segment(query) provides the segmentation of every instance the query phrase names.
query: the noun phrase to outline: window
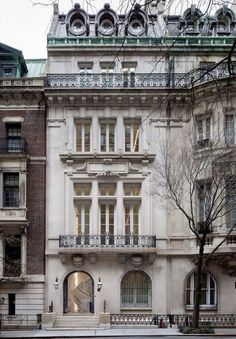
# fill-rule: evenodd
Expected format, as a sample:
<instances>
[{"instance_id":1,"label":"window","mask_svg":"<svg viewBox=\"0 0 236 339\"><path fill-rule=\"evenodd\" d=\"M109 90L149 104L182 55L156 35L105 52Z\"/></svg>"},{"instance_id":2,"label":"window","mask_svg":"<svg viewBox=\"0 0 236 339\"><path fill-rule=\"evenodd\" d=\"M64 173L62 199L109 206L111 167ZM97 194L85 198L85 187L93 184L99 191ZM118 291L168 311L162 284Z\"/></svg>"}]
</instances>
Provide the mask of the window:
<instances>
[{"instance_id":1,"label":"window","mask_svg":"<svg viewBox=\"0 0 236 339\"><path fill-rule=\"evenodd\" d=\"M91 74L93 66L93 62L80 62L78 63L79 69L79 80L78 78L79 86L82 87L89 87L87 86L91 84Z\"/></svg>"},{"instance_id":2,"label":"window","mask_svg":"<svg viewBox=\"0 0 236 339\"><path fill-rule=\"evenodd\" d=\"M139 128L140 126L140 122L127 122L129 121L125 122L125 152L138 152L139 150L139 136L140 132Z\"/></svg>"},{"instance_id":3,"label":"window","mask_svg":"<svg viewBox=\"0 0 236 339\"><path fill-rule=\"evenodd\" d=\"M91 183L75 183L74 185L75 195L78 196L89 196L91 193Z\"/></svg>"},{"instance_id":4,"label":"window","mask_svg":"<svg viewBox=\"0 0 236 339\"><path fill-rule=\"evenodd\" d=\"M101 244L105 245L110 245L114 244L114 204L105 203L101 203L100 206L100 216L101 238Z\"/></svg>"},{"instance_id":5,"label":"window","mask_svg":"<svg viewBox=\"0 0 236 339\"><path fill-rule=\"evenodd\" d=\"M203 147L209 144L211 131L211 121L210 117L205 117L207 118L198 119L196 122L197 141L199 147Z\"/></svg>"},{"instance_id":6,"label":"window","mask_svg":"<svg viewBox=\"0 0 236 339\"><path fill-rule=\"evenodd\" d=\"M198 188L198 221L199 233L203 233L204 231L205 226L209 227L208 223L211 207L211 185L210 181L205 183L199 183Z\"/></svg>"},{"instance_id":7,"label":"window","mask_svg":"<svg viewBox=\"0 0 236 339\"><path fill-rule=\"evenodd\" d=\"M3 69L3 77L10 78L14 77L14 67L10 66L4 66Z\"/></svg>"},{"instance_id":8,"label":"window","mask_svg":"<svg viewBox=\"0 0 236 339\"><path fill-rule=\"evenodd\" d=\"M216 282L214 278L211 274L207 272L203 272L202 275L202 281L201 302L201 308L214 307L216 307L216 298L217 294L216 287ZM196 272L194 272L188 276L186 283L185 295L186 301L186 307L193 307L194 303L196 283Z\"/></svg>"},{"instance_id":9,"label":"window","mask_svg":"<svg viewBox=\"0 0 236 339\"><path fill-rule=\"evenodd\" d=\"M3 176L3 206L6 207L19 207L19 173L4 173Z\"/></svg>"},{"instance_id":10,"label":"window","mask_svg":"<svg viewBox=\"0 0 236 339\"><path fill-rule=\"evenodd\" d=\"M123 68L123 83L124 87L135 87L135 68L131 67L126 67L128 68Z\"/></svg>"},{"instance_id":11,"label":"window","mask_svg":"<svg viewBox=\"0 0 236 339\"><path fill-rule=\"evenodd\" d=\"M76 123L76 151L79 152L90 152L90 144L91 146L90 137L90 133L91 123L88 119L88 121L80 122Z\"/></svg>"},{"instance_id":12,"label":"window","mask_svg":"<svg viewBox=\"0 0 236 339\"><path fill-rule=\"evenodd\" d=\"M152 290L151 281L148 275L142 271L129 271L123 278L121 282L121 308L146 308L151 307L151 296Z\"/></svg>"},{"instance_id":13,"label":"window","mask_svg":"<svg viewBox=\"0 0 236 339\"><path fill-rule=\"evenodd\" d=\"M126 245L138 245L139 225L139 212L141 199L140 196L141 183L124 183L124 194L125 194L124 198L125 220L125 241Z\"/></svg>"},{"instance_id":14,"label":"window","mask_svg":"<svg viewBox=\"0 0 236 339\"><path fill-rule=\"evenodd\" d=\"M233 144L234 142L234 134L235 136L234 128L235 130L234 123L234 115L232 114L230 114L225 116L225 129L224 127L225 133L225 140L227 144Z\"/></svg>"},{"instance_id":15,"label":"window","mask_svg":"<svg viewBox=\"0 0 236 339\"><path fill-rule=\"evenodd\" d=\"M107 122L101 121L100 124L100 148L101 152L114 152L115 150L115 123L113 122Z\"/></svg>"},{"instance_id":16,"label":"window","mask_svg":"<svg viewBox=\"0 0 236 339\"><path fill-rule=\"evenodd\" d=\"M77 204L77 234L79 235L84 234L89 235L90 233L90 204L85 202L83 203L81 202Z\"/></svg>"},{"instance_id":17,"label":"window","mask_svg":"<svg viewBox=\"0 0 236 339\"><path fill-rule=\"evenodd\" d=\"M22 150L21 134L21 124L8 124L6 125L7 135L7 142L8 152L18 152Z\"/></svg>"},{"instance_id":18,"label":"window","mask_svg":"<svg viewBox=\"0 0 236 339\"><path fill-rule=\"evenodd\" d=\"M5 237L5 250L4 271L4 276L13 277L15 277L20 276L21 272L21 239L20 235L14 235L10 236Z\"/></svg>"},{"instance_id":19,"label":"window","mask_svg":"<svg viewBox=\"0 0 236 339\"><path fill-rule=\"evenodd\" d=\"M116 188L116 184L110 183L100 183L99 186L99 191L101 196L114 196L115 194Z\"/></svg>"},{"instance_id":20,"label":"window","mask_svg":"<svg viewBox=\"0 0 236 339\"><path fill-rule=\"evenodd\" d=\"M223 33L223 34L231 32L230 31L230 20L228 16L226 15L220 15L222 16L218 17L217 24L217 32L219 35Z\"/></svg>"},{"instance_id":21,"label":"window","mask_svg":"<svg viewBox=\"0 0 236 339\"><path fill-rule=\"evenodd\" d=\"M229 178L226 183L226 227L230 229L236 224L236 179L233 175L233 177Z\"/></svg>"},{"instance_id":22,"label":"window","mask_svg":"<svg viewBox=\"0 0 236 339\"><path fill-rule=\"evenodd\" d=\"M15 315L15 308L16 310L15 303L15 294L11 293L9 294L8 295L8 315Z\"/></svg>"}]
</instances>

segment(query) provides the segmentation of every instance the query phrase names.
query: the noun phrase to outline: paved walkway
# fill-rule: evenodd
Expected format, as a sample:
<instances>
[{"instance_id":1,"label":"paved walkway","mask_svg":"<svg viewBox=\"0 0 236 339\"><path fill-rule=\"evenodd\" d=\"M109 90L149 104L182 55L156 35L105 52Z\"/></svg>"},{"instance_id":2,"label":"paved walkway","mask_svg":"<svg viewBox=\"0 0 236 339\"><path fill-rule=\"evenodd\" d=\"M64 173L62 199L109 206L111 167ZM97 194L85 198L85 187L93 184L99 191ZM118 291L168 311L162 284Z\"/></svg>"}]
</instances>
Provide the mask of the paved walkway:
<instances>
[{"instance_id":1,"label":"paved walkway","mask_svg":"<svg viewBox=\"0 0 236 339\"><path fill-rule=\"evenodd\" d=\"M41 330L13 331L2 331L0 337L3 338L39 338L37 337L46 338L53 338L51 337L59 338L64 337L68 338L79 337L100 337L133 336L184 336L175 328L169 328L165 329L155 328L150 329L148 328L139 328L134 329L128 328L118 329L59 329ZM232 329L216 329L216 337L225 336L236 336L236 328ZM202 337L198 335L198 339Z\"/></svg>"}]
</instances>

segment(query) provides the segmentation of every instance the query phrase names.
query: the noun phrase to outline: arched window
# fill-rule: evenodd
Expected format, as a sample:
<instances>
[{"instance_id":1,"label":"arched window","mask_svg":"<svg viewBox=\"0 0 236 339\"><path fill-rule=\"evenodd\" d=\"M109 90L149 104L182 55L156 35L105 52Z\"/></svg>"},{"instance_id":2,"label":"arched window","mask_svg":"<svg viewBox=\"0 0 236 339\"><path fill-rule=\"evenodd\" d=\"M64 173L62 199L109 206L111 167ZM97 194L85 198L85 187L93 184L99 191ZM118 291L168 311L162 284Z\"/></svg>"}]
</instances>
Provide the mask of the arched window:
<instances>
[{"instance_id":1,"label":"arched window","mask_svg":"<svg viewBox=\"0 0 236 339\"><path fill-rule=\"evenodd\" d=\"M201 302L201 308L209 308L209 307L215 308L217 304L217 289L216 282L213 276L208 272L203 272L202 275L202 281ZM185 292L186 308L191 307L193 307L195 295L196 281L197 274L196 271L190 274L187 278Z\"/></svg>"},{"instance_id":2,"label":"arched window","mask_svg":"<svg viewBox=\"0 0 236 339\"><path fill-rule=\"evenodd\" d=\"M142 271L129 271L123 278L121 282L121 308L138 308L140 307L145 308L151 307L151 294L152 292L151 281L148 275Z\"/></svg>"}]
</instances>

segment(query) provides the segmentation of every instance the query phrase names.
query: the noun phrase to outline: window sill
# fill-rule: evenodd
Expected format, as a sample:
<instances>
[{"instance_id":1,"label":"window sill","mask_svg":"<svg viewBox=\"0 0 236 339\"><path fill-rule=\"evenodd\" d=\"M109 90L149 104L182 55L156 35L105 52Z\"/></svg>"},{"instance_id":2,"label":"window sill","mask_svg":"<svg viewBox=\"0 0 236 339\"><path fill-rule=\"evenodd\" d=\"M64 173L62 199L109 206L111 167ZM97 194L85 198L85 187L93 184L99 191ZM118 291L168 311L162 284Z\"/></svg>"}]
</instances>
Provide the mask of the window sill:
<instances>
[{"instance_id":1,"label":"window sill","mask_svg":"<svg viewBox=\"0 0 236 339\"><path fill-rule=\"evenodd\" d=\"M210 306L212 305L203 305L205 306L200 306L200 311L217 311L217 307L216 305ZM193 305L185 305L185 310L188 311L192 311L193 309Z\"/></svg>"}]
</instances>

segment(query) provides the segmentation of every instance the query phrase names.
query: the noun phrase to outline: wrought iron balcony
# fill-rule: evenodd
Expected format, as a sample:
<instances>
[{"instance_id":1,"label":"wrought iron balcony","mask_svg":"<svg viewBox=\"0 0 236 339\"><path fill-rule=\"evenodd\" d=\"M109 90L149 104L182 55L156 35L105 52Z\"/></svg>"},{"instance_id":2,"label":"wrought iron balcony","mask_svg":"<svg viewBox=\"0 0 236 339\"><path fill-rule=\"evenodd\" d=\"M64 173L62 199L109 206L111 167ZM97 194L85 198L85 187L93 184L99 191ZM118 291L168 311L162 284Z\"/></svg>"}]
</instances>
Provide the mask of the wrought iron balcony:
<instances>
[{"instance_id":1,"label":"wrought iron balcony","mask_svg":"<svg viewBox=\"0 0 236 339\"><path fill-rule=\"evenodd\" d=\"M69 248L94 247L138 247L145 248L156 247L156 236L146 235L135 235L131 234L121 235L113 235L109 234L101 235L90 235L83 234L79 235L59 235L59 247Z\"/></svg>"},{"instance_id":2,"label":"wrought iron balcony","mask_svg":"<svg viewBox=\"0 0 236 339\"><path fill-rule=\"evenodd\" d=\"M175 73L172 77L165 73L137 73L133 74L115 73L110 74L96 73L88 74L52 74L47 76L46 86L56 88L69 88L73 87L78 88L155 88L176 87L180 88L182 87L186 87L187 83L186 79L184 74L179 74Z\"/></svg>"},{"instance_id":3,"label":"wrought iron balcony","mask_svg":"<svg viewBox=\"0 0 236 339\"><path fill-rule=\"evenodd\" d=\"M27 147L28 145L25 139L23 138L0 138L0 153L27 153Z\"/></svg>"},{"instance_id":4,"label":"wrought iron balcony","mask_svg":"<svg viewBox=\"0 0 236 339\"><path fill-rule=\"evenodd\" d=\"M131 74L119 73L106 74L100 73L78 74L51 74L47 76L45 86L53 88L96 88L119 89L131 88L135 89L142 88L147 88L151 89L156 88L191 88L196 85L205 82L213 81L213 80L221 78L226 78L231 76L228 69L222 66L224 65L220 65L212 70L197 70L187 73L135 73ZM236 73L232 67L231 73Z\"/></svg>"}]
</instances>

